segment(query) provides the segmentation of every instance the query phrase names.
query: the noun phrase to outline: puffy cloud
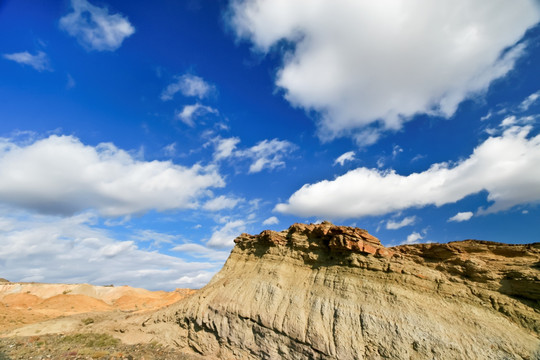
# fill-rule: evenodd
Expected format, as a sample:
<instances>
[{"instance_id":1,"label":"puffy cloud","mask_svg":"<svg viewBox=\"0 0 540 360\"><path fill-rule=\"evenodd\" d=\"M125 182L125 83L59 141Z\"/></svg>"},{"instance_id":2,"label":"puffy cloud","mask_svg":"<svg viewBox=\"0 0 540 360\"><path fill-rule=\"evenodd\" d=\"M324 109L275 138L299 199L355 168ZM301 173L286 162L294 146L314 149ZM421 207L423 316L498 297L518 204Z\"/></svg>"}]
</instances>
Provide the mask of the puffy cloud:
<instances>
[{"instance_id":1,"label":"puffy cloud","mask_svg":"<svg viewBox=\"0 0 540 360\"><path fill-rule=\"evenodd\" d=\"M135 28L131 24L126 17L119 14L110 14L107 8L102 8L91 4L85 0L71 0L73 11L60 19L60 28L67 32L71 36L75 37L82 46L89 50L106 51L113 51L119 48L124 40L135 32Z\"/></svg>"},{"instance_id":2,"label":"puffy cloud","mask_svg":"<svg viewBox=\"0 0 540 360\"><path fill-rule=\"evenodd\" d=\"M34 215L9 212L0 213L0 244L0 261L3 276L13 281L33 281L61 283L89 283L97 285L111 284L136 286L154 290L171 290L178 287L189 287L196 288L204 286L215 272L221 267L223 259L200 262L190 262L153 251L143 251L132 241L115 241L108 232L94 226L97 220L96 216L89 213L63 218L52 216Z\"/></svg>"},{"instance_id":3,"label":"puffy cloud","mask_svg":"<svg viewBox=\"0 0 540 360\"><path fill-rule=\"evenodd\" d=\"M421 239L425 238L424 237L423 235L417 232L413 232L407 236L407 239L401 244L412 244L419 243Z\"/></svg>"},{"instance_id":4,"label":"puffy cloud","mask_svg":"<svg viewBox=\"0 0 540 360\"><path fill-rule=\"evenodd\" d=\"M233 198L222 195L209 200L204 204L202 208L209 211L219 211L225 209L231 209L235 207L240 202L244 200L240 198Z\"/></svg>"},{"instance_id":5,"label":"puffy cloud","mask_svg":"<svg viewBox=\"0 0 540 360\"><path fill-rule=\"evenodd\" d=\"M24 52L15 53L9 54L3 54L3 58L14 61L20 64L27 65L32 67L38 71L50 70L49 60L46 54L42 51L38 51L36 55L33 55L26 51Z\"/></svg>"},{"instance_id":6,"label":"puffy cloud","mask_svg":"<svg viewBox=\"0 0 540 360\"><path fill-rule=\"evenodd\" d=\"M2 173L0 180L0 202L44 213L69 215L87 209L94 209L104 216L118 216L145 212L152 209L160 211L178 209L194 208L198 206L197 201L207 188L224 186L224 181L213 166L204 167L200 165L186 167L174 164L170 161L142 161L134 159L128 152L117 148L112 143L102 143L95 147L82 144L78 139L72 136L54 136L26 144L20 145L9 139L0 139L0 166Z\"/></svg>"},{"instance_id":7,"label":"puffy cloud","mask_svg":"<svg viewBox=\"0 0 540 360\"><path fill-rule=\"evenodd\" d=\"M176 93L181 92L183 96L190 97L196 97L200 99L205 97L214 90L214 86L206 82L200 77L190 74L184 74L184 75L175 77L175 82L171 83L163 91L161 95L161 100L166 101L171 100Z\"/></svg>"},{"instance_id":8,"label":"puffy cloud","mask_svg":"<svg viewBox=\"0 0 540 360\"><path fill-rule=\"evenodd\" d=\"M461 222L470 220L473 216L473 212L458 212L456 215L448 219L448 222Z\"/></svg>"},{"instance_id":9,"label":"puffy cloud","mask_svg":"<svg viewBox=\"0 0 540 360\"><path fill-rule=\"evenodd\" d=\"M279 223L278 217L272 216L263 221L262 225L275 225Z\"/></svg>"},{"instance_id":10,"label":"puffy cloud","mask_svg":"<svg viewBox=\"0 0 540 360\"><path fill-rule=\"evenodd\" d=\"M215 248L228 248L234 246L233 240L240 234L245 231L246 227L245 221L241 220L236 220L232 221L229 221L222 227L214 231L210 239L207 243L208 246Z\"/></svg>"},{"instance_id":11,"label":"puffy cloud","mask_svg":"<svg viewBox=\"0 0 540 360\"><path fill-rule=\"evenodd\" d=\"M185 105L182 111L177 113L177 117L188 126L195 127L194 118L202 116L206 114L219 114L218 110L211 107L203 105L198 103L191 105Z\"/></svg>"},{"instance_id":12,"label":"puffy cloud","mask_svg":"<svg viewBox=\"0 0 540 360\"><path fill-rule=\"evenodd\" d=\"M402 176L393 171L381 171L376 169L358 168L332 180L326 180L313 184L307 184L293 194L286 203L278 204L275 209L280 212L295 214L301 216L314 216L326 218L350 218L371 215L379 215L414 207L423 207L429 205L440 206L458 201L469 195L484 191L488 193L487 199L492 204L486 209L479 209L479 214L492 213L505 210L519 204L536 203L540 200L540 135L528 137L531 126L509 128L500 136L489 138L479 145L468 158L453 165L446 163L433 164L427 171Z\"/></svg>"},{"instance_id":13,"label":"puffy cloud","mask_svg":"<svg viewBox=\"0 0 540 360\"><path fill-rule=\"evenodd\" d=\"M341 155L334 161L334 165L339 164L342 166L343 166L346 161L351 161L355 159L355 153L354 151L350 151Z\"/></svg>"},{"instance_id":14,"label":"puffy cloud","mask_svg":"<svg viewBox=\"0 0 540 360\"><path fill-rule=\"evenodd\" d=\"M393 230L399 229L406 226L412 225L416 222L416 217L414 216L409 216L411 217L406 217L402 219L403 220L397 222L392 220L387 221L386 225L386 229Z\"/></svg>"},{"instance_id":15,"label":"puffy cloud","mask_svg":"<svg viewBox=\"0 0 540 360\"><path fill-rule=\"evenodd\" d=\"M518 43L527 30L540 21L540 8L534 0L511 2L500 0L485 2L462 0L447 0L434 2L429 0L338 1L322 0L236 0L231 3L229 22L238 37L250 41L256 50L264 52L280 51L283 40L295 46L291 50L283 51L283 65L277 72L276 85L284 91L285 97L292 105L320 113L319 136L324 140L351 134L359 143L370 144L376 141L383 130L400 128L404 122L419 114L425 114L451 117L464 99L486 90L492 81L505 76L524 53L525 43Z\"/></svg>"}]
</instances>

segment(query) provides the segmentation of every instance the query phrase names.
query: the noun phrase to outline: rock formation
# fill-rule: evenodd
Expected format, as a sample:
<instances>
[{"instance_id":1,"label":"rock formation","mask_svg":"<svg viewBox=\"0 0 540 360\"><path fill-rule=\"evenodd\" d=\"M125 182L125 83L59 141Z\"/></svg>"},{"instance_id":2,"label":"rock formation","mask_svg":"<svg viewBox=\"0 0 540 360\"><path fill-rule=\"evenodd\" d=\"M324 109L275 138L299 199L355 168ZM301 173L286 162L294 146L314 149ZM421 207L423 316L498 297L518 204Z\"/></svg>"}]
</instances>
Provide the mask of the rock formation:
<instances>
[{"instance_id":1,"label":"rock formation","mask_svg":"<svg viewBox=\"0 0 540 360\"><path fill-rule=\"evenodd\" d=\"M173 343L184 349L190 349L206 356L225 359L529 359L540 359L540 244L512 245L470 240L445 244L429 244L409 245L386 248L377 239L361 229L337 226L325 222L319 225L295 224L283 232L265 231L256 236L242 234L235 241L236 245L223 268L208 285L191 296L147 319L143 324L148 330L172 324L177 328Z\"/></svg>"}]
</instances>

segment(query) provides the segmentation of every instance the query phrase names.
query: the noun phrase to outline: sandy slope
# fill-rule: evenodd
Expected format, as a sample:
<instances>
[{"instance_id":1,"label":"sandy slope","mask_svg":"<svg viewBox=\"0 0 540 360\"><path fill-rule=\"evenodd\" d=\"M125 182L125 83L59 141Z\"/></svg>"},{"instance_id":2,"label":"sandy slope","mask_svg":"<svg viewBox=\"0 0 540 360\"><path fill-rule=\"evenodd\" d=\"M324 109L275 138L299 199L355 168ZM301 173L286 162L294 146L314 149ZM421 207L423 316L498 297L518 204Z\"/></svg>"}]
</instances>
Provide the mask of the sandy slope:
<instances>
[{"instance_id":1,"label":"sandy slope","mask_svg":"<svg viewBox=\"0 0 540 360\"><path fill-rule=\"evenodd\" d=\"M0 282L0 332L16 329L25 325L37 323L51 319L86 313L104 313L118 311L134 313L139 313L158 309L176 302L194 291L186 289L178 289L172 292L158 291L153 291L125 286L118 287L102 286L95 286L87 284L53 284Z\"/></svg>"}]
</instances>

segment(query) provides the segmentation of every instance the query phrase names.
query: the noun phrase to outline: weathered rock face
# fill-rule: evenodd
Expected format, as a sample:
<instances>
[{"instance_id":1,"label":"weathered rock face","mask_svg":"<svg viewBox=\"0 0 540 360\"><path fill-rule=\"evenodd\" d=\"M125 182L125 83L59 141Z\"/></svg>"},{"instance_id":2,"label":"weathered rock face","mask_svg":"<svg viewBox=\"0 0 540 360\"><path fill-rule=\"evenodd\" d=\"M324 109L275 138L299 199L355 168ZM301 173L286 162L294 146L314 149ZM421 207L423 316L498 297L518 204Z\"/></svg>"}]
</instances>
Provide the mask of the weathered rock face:
<instances>
[{"instance_id":1,"label":"weathered rock face","mask_svg":"<svg viewBox=\"0 0 540 360\"><path fill-rule=\"evenodd\" d=\"M178 346L212 357L229 359L540 359L540 244L510 245L476 241L400 246L392 248L384 248L377 239L361 229L334 226L326 222L319 225L296 224L281 232L265 231L256 236L243 234L235 240L236 245L224 267L205 288L147 320L144 325L149 328L165 323L176 323L179 327L174 343Z\"/></svg>"}]
</instances>

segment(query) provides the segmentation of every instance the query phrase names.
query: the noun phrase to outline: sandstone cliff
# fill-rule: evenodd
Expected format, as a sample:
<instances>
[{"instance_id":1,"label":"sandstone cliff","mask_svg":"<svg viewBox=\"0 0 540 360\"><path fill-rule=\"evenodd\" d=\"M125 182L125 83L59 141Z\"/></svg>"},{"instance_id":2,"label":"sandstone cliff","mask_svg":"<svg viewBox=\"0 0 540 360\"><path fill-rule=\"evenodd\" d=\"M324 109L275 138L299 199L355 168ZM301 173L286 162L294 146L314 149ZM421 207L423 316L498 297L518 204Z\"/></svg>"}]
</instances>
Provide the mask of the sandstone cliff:
<instances>
[{"instance_id":1,"label":"sandstone cliff","mask_svg":"<svg viewBox=\"0 0 540 360\"><path fill-rule=\"evenodd\" d=\"M206 356L227 359L534 359L540 359L540 244L511 245L471 240L446 244L422 244L386 248L364 230L325 223L318 225L295 224L283 232L265 231L255 236L243 234L235 240L236 245L223 268L206 287L169 308L155 314L142 324L149 330L173 324L176 329L172 342L181 348L193 350Z\"/></svg>"}]
</instances>

